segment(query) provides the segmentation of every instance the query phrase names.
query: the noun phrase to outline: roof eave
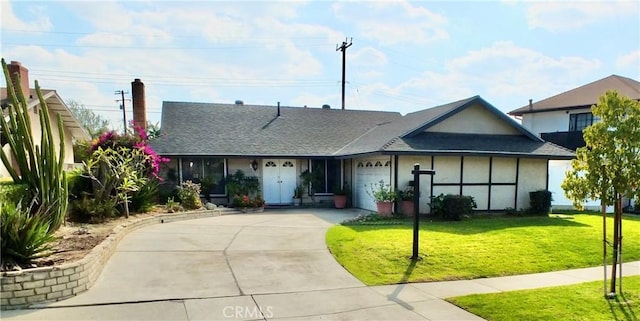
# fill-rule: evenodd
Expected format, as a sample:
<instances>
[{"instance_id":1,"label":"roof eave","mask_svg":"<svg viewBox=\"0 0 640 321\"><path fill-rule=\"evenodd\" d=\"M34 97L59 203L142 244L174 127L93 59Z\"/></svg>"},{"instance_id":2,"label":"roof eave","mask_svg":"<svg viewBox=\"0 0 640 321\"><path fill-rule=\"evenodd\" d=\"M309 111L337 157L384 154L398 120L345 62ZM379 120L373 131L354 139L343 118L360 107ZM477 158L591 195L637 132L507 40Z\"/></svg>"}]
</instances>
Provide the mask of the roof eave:
<instances>
[{"instance_id":1,"label":"roof eave","mask_svg":"<svg viewBox=\"0 0 640 321\"><path fill-rule=\"evenodd\" d=\"M468 150L452 150L448 151L438 150L414 150L412 151L386 151L381 153L385 155L430 155L435 156L439 155L444 156L483 156L490 157L494 156L515 158L513 157L522 158L531 158L555 160L570 160L575 158L575 156L567 155L534 154L517 152L480 151Z\"/></svg>"}]
</instances>

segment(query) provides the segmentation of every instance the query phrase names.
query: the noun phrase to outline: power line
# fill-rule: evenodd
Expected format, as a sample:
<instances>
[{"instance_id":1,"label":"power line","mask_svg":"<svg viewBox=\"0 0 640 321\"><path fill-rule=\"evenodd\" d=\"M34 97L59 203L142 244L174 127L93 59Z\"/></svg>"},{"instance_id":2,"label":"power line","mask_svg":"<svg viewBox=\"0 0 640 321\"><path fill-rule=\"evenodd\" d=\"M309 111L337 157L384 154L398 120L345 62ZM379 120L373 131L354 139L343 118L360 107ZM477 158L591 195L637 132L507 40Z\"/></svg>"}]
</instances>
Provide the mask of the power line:
<instances>
[{"instance_id":1,"label":"power line","mask_svg":"<svg viewBox=\"0 0 640 321\"><path fill-rule=\"evenodd\" d=\"M142 50L215 50L241 49L252 48L266 48L268 44L244 45L234 45L210 47L187 47L183 46L169 47L162 47L148 46L144 47L140 46L117 46L95 45L81 45L59 44L26 43L12 42L3 42L3 45L26 46L52 47L69 48L84 48L107 49L119 49ZM316 44L300 44L296 47L321 47L326 46L326 43L320 43Z\"/></svg>"}]
</instances>

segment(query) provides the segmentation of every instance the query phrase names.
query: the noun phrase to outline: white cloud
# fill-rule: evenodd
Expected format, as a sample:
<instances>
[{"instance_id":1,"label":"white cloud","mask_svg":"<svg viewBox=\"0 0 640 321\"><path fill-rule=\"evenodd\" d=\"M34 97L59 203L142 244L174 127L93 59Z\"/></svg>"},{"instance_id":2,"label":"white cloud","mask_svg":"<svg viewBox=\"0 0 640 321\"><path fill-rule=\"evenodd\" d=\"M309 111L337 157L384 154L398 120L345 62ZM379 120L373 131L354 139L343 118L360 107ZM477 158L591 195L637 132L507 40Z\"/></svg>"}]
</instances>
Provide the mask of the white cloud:
<instances>
[{"instance_id":1,"label":"white cloud","mask_svg":"<svg viewBox=\"0 0 640 321\"><path fill-rule=\"evenodd\" d=\"M1 23L1 27L4 29L10 29L24 31L48 31L52 29L52 24L46 14L39 6L31 6L29 10L33 15L24 19L28 20L22 20L16 16L13 10L12 2L8 1L0 1Z\"/></svg>"},{"instance_id":2,"label":"white cloud","mask_svg":"<svg viewBox=\"0 0 640 321\"><path fill-rule=\"evenodd\" d=\"M636 76L634 77L640 76L640 50L636 50L626 54L619 56L616 61L616 65L618 69L630 72L630 76Z\"/></svg>"},{"instance_id":3,"label":"white cloud","mask_svg":"<svg viewBox=\"0 0 640 321\"><path fill-rule=\"evenodd\" d=\"M510 42L497 42L487 47L469 52L462 56L452 58L446 62L444 70L439 72L427 71L405 80L394 86L383 83L375 83L359 86L359 98L353 102L361 102L364 108L395 110L404 113L451 102L476 95L480 95L491 103L501 102L495 106L506 112L525 105L527 98L542 99L591 81L590 76L596 73L602 65L600 61L577 56L559 57L552 57L528 48L519 47Z\"/></svg>"},{"instance_id":4,"label":"white cloud","mask_svg":"<svg viewBox=\"0 0 640 321\"><path fill-rule=\"evenodd\" d=\"M609 19L627 15L637 15L640 10L640 4L636 1L556 1L534 2L527 2L527 19L530 29L539 28L551 31L560 31L577 29L600 20Z\"/></svg>"},{"instance_id":5,"label":"white cloud","mask_svg":"<svg viewBox=\"0 0 640 321\"><path fill-rule=\"evenodd\" d=\"M364 38L376 41L383 45L391 45L403 43L423 44L445 39L450 36L444 27L447 23L447 19L443 16L435 13L422 6L415 6L407 1L376 1L378 2L354 3L346 3L340 2L333 5L334 14L340 19L353 23Z\"/></svg>"},{"instance_id":6,"label":"white cloud","mask_svg":"<svg viewBox=\"0 0 640 321\"><path fill-rule=\"evenodd\" d=\"M533 93L546 89L551 89L560 82L570 82L585 77L601 67L602 63L596 59L589 59L577 56L557 57L551 57L528 48L519 47L510 42L497 42L488 47L470 52L465 56L453 59L447 63L447 70L452 73L466 75L473 80L476 85L480 84L484 87L487 93L499 96Z\"/></svg>"},{"instance_id":7,"label":"white cloud","mask_svg":"<svg viewBox=\"0 0 640 321\"><path fill-rule=\"evenodd\" d=\"M121 34L113 33L97 32L80 38L75 42L79 45L88 46L114 46L118 47L123 46L128 46L133 44L133 40L131 36Z\"/></svg>"},{"instance_id":8,"label":"white cloud","mask_svg":"<svg viewBox=\"0 0 640 321\"><path fill-rule=\"evenodd\" d=\"M386 54L379 50L371 47L365 47L363 48L359 48L352 52L347 52L347 59L350 64L371 67L382 66L387 65L388 61Z\"/></svg>"}]
</instances>

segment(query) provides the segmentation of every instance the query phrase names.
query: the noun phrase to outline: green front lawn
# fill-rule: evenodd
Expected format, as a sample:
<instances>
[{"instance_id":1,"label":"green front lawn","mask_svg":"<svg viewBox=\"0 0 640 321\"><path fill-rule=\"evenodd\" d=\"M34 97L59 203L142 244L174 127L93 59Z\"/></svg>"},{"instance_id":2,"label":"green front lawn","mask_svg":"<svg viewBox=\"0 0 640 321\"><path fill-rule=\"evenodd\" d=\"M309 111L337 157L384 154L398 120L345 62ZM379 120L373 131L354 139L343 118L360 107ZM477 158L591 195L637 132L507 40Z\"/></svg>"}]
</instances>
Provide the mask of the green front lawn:
<instances>
[{"instance_id":1,"label":"green front lawn","mask_svg":"<svg viewBox=\"0 0 640 321\"><path fill-rule=\"evenodd\" d=\"M530 321L543 320L579 320L583 321L618 320L640 320L640 276L623 277L623 294L612 300L606 300L602 289L603 285L602 281L591 282L574 285L556 287L489 294L481 294L452 298L447 300L485 319L495 321L512 321L526 320Z\"/></svg>"},{"instance_id":2,"label":"green front lawn","mask_svg":"<svg viewBox=\"0 0 640 321\"><path fill-rule=\"evenodd\" d=\"M479 218L456 222L438 222L421 221L420 236L420 255L424 258L413 266L409 258L412 252L412 227L410 219L399 225L366 225L334 226L327 232L326 239L328 247L339 263L360 280L369 285L376 285L415 282L465 279L534 273L602 265L602 216L589 214L553 215L549 217L515 217ZM625 217L623 223L623 257L625 261L640 260L640 217ZM607 220L608 230L612 230L612 217Z\"/></svg>"}]
</instances>

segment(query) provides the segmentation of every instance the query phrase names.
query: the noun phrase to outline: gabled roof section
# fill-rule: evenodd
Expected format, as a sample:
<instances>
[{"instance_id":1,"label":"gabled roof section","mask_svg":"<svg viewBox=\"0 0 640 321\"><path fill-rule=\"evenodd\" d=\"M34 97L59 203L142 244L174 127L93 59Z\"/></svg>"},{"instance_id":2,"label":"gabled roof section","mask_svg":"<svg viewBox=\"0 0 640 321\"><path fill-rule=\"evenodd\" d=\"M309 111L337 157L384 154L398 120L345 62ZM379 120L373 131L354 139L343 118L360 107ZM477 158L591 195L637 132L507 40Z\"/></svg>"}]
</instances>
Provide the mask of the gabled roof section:
<instances>
[{"instance_id":1,"label":"gabled roof section","mask_svg":"<svg viewBox=\"0 0 640 321\"><path fill-rule=\"evenodd\" d=\"M331 156L351 142L381 124L387 123L402 118L399 113L393 112L308 108L280 106L280 117L276 106L247 105L177 102L164 101L161 124L163 133L160 137L152 141L152 146L159 154L167 156L176 155L199 155L252 157L250 156L322 157Z\"/></svg>"},{"instance_id":2,"label":"gabled roof section","mask_svg":"<svg viewBox=\"0 0 640 321\"><path fill-rule=\"evenodd\" d=\"M604 78L539 101L532 103L532 106L526 105L508 113L513 116L520 116L524 114L549 111L591 107L599 102L599 97L603 95L609 90L615 90L621 95L627 96L631 99L640 100L640 82L633 79L613 74Z\"/></svg>"},{"instance_id":3,"label":"gabled roof section","mask_svg":"<svg viewBox=\"0 0 640 321\"><path fill-rule=\"evenodd\" d=\"M90 140L91 138L84 128L80 124L76 118L73 115L62 99L55 90L47 89L41 89L41 92L49 110L49 111L60 115L62 119L64 127L71 132L74 138L81 140ZM26 98L28 99L27 106L29 110L39 105L40 103L35 89L30 89L30 96ZM8 95L6 86L5 87L0 88L0 100L3 105L8 102Z\"/></svg>"},{"instance_id":4,"label":"gabled roof section","mask_svg":"<svg viewBox=\"0 0 640 321\"><path fill-rule=\"evenodd\" d=\"M377 126L347 145L336 154L336 156L343 156L372 153L382 153L392 151L405 140L438 138L445 136L431 135L423 135L427 129L438 124L472 106L480 106L523 135L516 135L519 139L541 145L544 141L527 130L512 119L487 102L479 96L469 98L423 110L407 114L403 117L392 122L381 124ZM474 135L486 139L492 139L492 135ZM409 152L410 147L398 149L398 151ZM414 149L413 152L424 152L426 150ZM479 147L474 150L480 151Z\"/></svg>"},{"instance_id":5,"label":"gabled roof section","mask_svg":"<svg viewBox=\"0 0 640 321\"><path fill-rule=\"evenodd\" d=\"M475 96L469 98L448 104L432 108L438 112L436 113L426 113L432 109L430 109L406 115L405 117L413 117L421 120L422 124L418 127L414 128L410 130L401 137L408 138L419 135L428 129L441 122L459 113L472 106L479 105L524 135L535 141L542 141L541 139L526 129L479 96Z\"/></svg>"}]
</instances>

